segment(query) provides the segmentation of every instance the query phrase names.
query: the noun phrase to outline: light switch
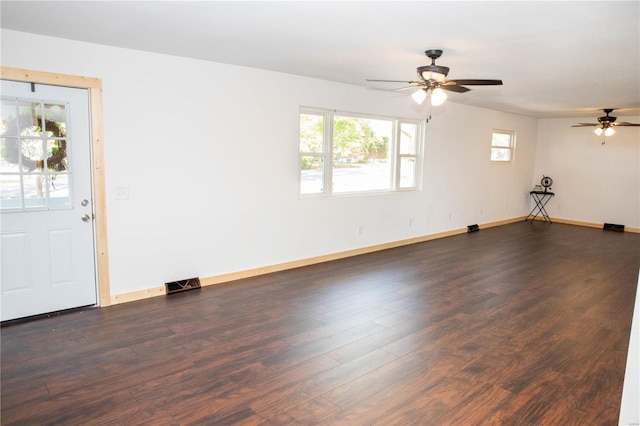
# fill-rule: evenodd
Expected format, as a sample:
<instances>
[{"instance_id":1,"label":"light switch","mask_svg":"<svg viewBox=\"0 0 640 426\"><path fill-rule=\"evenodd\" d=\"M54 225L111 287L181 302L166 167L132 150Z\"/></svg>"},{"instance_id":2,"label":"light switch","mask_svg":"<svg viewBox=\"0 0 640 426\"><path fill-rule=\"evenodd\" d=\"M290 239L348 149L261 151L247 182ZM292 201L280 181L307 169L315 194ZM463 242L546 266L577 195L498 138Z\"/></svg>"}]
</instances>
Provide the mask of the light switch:
<instances>
[{"instance_id":1,"label":"light switch","mask_svg":"<svg viewBox=\"0 0 640 426\"><path fill-rule=\"evenodd\" d=\"M127 186L118 186L120 187L116 187L115 199L118 200L128 200L129 198L129 187Z\"/></svg>"}]
</instances>

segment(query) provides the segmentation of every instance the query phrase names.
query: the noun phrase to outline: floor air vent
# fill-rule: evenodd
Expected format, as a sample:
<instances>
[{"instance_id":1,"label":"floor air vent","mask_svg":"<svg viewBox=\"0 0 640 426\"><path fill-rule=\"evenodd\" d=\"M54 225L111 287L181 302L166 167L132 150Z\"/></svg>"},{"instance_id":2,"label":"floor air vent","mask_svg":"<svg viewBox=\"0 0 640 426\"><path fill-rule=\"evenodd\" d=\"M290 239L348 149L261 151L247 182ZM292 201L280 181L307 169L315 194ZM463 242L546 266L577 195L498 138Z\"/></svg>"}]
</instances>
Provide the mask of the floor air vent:
<instances>
[{"instance_id":1,"label":"floor air vent","mask_svg":"<svg viewBox=\"0 0 640 426\"><path fill-rule=\"evenodd\" d=\"M604 230L609 230L623 232L625 227L624 225L617 224L605 223L603 227Z\"/></svg>"},{"instance_id":2,"label":"floor air vent","mask_svg":"<svg viewBox=\"0 0 640 426\"><path fill-rule=\"evenodd\" d=\"M171 282L165 283L166 291L167 295L185 291L190 290L197 289L201 288L200 280L196 277L197 278L192 278Z\"/></svg>"},{"instance_id":3,"label":"floor air vent","mask_svg":"<svg viewBox=\"0 0 640 426\"><path fill-rule=\"evenodd\" d=\"M480 228L479 227L477 224L472 224L474 225L470 225L467 227L468 229L467 231L468 233L475 232L479 231Z\"/></svg>"}]
</instances>

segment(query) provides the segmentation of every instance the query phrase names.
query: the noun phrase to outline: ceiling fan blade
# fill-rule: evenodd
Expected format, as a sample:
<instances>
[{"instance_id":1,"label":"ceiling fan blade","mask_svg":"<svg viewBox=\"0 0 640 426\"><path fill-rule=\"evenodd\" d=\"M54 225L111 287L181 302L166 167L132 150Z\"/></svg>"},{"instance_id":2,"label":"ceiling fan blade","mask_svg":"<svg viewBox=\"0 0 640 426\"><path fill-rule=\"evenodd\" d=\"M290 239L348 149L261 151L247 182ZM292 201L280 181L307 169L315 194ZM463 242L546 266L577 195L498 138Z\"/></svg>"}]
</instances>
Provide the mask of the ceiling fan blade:
<instances>
[{"instance_id":1,"label":"ceiling fan blade","mask_svg":"<svg viewBox=\"0 0 640 426\"><path fill-rule=\"evenodd\" d=\"M380 91L388 93L396 93L399 95L404 96L404 94L400 93L399 93L394 89L389 89L377 87L366 87L367 90L378 91Z\"/></svg>"},{"instance_id":2,"label":"ceiling fan blade","mask_svg":"<svg viewBox=\"0 0 640 426\"><path fill-rule=\"evenodd\" d=\"M580 123L578 124L570 126L573 127L585 127L590 126L588 127L595 126L600 126L600 124L598 123Z\"/></svg>"},{"instance_id":3,"label":"ceiling fan blade","mask_svg":"<svg viewBox=\"0 0 640 426\"><path fill-rule=\"evenodd\" d=\"M374 87L367 87L366 89L368 90L384 92L389 96L394 97L406 97L407 95L406 93L395 91L397 90L386 89Z\"/></svg>"},{"instance_id":4,"label":"ceiling fan blade","mask_svg":"<svg viewBox=\"0 0 640 426\"><path fill-rule=\"evenodd\" d=\"M459 85L454 85L456 84L451 85L443 84L444 85L439 85L438 87L444 90L459 93L464 93L470 91L470 89L466 87Z\"/></svg>"},{"instance_id":5,"label":"ceiling fan blade","mask_svg":"<svg viewBox=\"0 0 640 426\"><path fill-rule=\"evenodd\" d=\"M458 85L503 85L502 80L477 79L455 79L453 80L448 80L447 83L452 82L453 82Z\"/></svg>"},{"instance_id":6,"label":"ceiling fan blade","mask_svg":"<svg viewBox=\"0 0 640 426\"><path fill-rule=\"evenodd\" d=\"M395 80L375 79L374 79L366 79L366 81L371 82L384 82L397 83L416 84L420 84L423 82L417 81Z\"/></svg>"},{"instance_id":7,"label":"ceiling fan blade","mask_svg":"<svg viewBox=\"0 0 640 426\"><path fill-rule=\"evenodd\" d=\"M640 126L640 124L634 123L625 122L622 122L618 123L614 123L611 125L618 126Z\"/></svg>"},{"instance_id":8,"label":"ceiling fan blade","mask_svg":"<svg viewBox=\"0 0 640 426\"><path fill-rule=\"evenodd\" d=\"M394 89L391 90L395 92L398 91L402 91L410 89L415 89L420 87L417 85L409 85L411 86L406 86Z\"/></svg>"}]
</instances>

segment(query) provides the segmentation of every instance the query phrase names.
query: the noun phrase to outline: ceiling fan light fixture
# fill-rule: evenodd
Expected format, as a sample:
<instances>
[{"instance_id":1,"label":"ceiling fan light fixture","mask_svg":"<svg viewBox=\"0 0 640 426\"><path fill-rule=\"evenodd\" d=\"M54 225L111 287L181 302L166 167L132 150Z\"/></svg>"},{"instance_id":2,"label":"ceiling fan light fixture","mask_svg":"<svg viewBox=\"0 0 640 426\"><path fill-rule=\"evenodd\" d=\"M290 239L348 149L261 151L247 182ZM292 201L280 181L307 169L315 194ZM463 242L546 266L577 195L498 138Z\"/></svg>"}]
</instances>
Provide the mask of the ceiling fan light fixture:
<instances>
[{"instance_id":1,"label":"ceiling fan light fixture","mask_svg":"<svg viewBox=\"0 0 640 426\"><path fill-rule=\"evenodd\" d=\"M427 97L427 92L423 89L419 89L411 95L414 100L417 104L421 105Z\"/></svg>"},{"instance_id":2,"label":"ceiling fan light fixture","mask_svg":"<svg viewBox=\"0 0 640 426\"><path fill-rule=\"evenodd\" d=\"M614 134L615 132L615 130L611 127L607 127L604 132L605 137L606 136L610 136Z\"/></svg>"},{"instance_id":3,"label":"ceiling fan light fixture","mask_svg":"<svg viewBox=\"0 0 640 426\"><path fill-rule=\"evenodd\" d=\"M603 133L603 129L599 127L595 129L594 132L597 136L599 136Z\"/></svg>"},{"instance_id":4,"label":"ceiling fan light fixture","mask_svg":"<svg viewBox=\"0 0 640 426\"><path fill-rule=\"evenodd\" d=\"M431 104L434 106L438 106L443 104L447 98L447 95L445 91L440 88L437 88L432 91L431 96Z\"/></svg>"}]
</instances>

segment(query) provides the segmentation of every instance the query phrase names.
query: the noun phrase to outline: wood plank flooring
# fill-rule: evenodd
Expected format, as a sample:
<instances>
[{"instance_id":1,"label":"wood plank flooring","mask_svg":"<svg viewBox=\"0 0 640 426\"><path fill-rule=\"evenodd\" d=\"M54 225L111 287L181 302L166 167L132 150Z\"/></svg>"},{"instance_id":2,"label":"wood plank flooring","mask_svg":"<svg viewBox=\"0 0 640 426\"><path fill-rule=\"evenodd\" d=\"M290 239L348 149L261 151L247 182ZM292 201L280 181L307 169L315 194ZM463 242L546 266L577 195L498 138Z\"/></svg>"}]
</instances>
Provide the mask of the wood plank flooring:
<instances>
[{"instance_id":1,"label":"wood plank flooring","mask_svg":"<svg viewBox=\"0 0 640 426\"><path fill-rule=\"evenodd\" d=\"M87 309L34 321L4 325L1 330L1 424L110 425L244 424L249 425L379 424L384 425L463 425L486 424L523 425L617 425L640 258L640 235L566 225L524 222L182 293L100 309Z\"/></svg>"}]
</instances>

